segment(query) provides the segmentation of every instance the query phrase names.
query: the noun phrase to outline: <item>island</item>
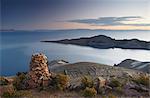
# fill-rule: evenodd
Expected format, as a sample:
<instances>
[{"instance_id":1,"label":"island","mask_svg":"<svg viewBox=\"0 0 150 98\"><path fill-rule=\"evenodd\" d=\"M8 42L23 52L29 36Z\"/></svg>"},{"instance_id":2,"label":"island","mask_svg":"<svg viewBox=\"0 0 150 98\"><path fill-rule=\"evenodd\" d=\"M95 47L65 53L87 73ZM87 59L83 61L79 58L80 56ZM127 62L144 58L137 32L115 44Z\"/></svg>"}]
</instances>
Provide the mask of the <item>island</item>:
<instances>
[{"instance_id":1,"label":"island","mask_svg":"<svg viewBox=\"0 0 150 98\"><path fill-rule=\"evenodd\" d=\"M150 43L149 41L145 41L136 39L129 39L117 40L113 38L103 35L99 35L97 36L89 37L85 37L74 39L67 39L52 41L40 41L43 42L51 42L56 43L67 44L78 45L83 46L87 46L95 48L104 49L115 48L130 49L135 49L150 50Z\"/></svg>"}]
</instances>

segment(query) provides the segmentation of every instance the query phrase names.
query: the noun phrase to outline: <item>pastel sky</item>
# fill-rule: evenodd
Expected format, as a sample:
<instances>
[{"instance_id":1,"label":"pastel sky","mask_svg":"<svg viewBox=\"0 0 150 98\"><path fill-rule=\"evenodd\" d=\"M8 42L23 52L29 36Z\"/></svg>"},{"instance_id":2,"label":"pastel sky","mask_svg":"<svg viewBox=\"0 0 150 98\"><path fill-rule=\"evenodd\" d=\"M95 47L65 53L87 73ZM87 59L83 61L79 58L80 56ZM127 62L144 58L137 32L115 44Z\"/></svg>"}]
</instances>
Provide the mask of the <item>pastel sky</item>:
<instances>
[{"instance_id":1,"label":"pastel sky","mask_svg":"<svg viewBox=\"0 0 150 98\"><path fill-rule=\"evenodd\" d=\"M25 30L46 29L104 29L123 30L137 29L142 30L150 30L150 0L1 0L1 15L2 29L10 29Z\"/></svg>"}]
</instances>

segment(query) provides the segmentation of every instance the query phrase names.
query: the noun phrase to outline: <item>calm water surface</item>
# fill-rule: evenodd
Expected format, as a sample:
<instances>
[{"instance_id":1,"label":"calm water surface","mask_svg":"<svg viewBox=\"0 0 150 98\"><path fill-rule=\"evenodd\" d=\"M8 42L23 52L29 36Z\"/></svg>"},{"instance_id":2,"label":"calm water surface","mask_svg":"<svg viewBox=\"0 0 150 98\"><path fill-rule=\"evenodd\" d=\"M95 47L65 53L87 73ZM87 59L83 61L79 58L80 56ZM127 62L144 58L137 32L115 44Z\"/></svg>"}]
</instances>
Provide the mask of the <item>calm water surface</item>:
<instances>
[{"instance_id":1,"label":"calm water surface","mask_svg":"<svg viewBox=\"0 0 150 98\"><path fill-rule=\"evenodd\" d=\"M89 37L92 36L96 35L100 35L100 34L109 36L118 39L126 39L137 38L143 40L150 41L150 31L117 31L91 30L61 30L57 31L49 31L45 32L41 31L35 31L29 32L25 31L9 32L1 32L1 45L0 49L1 53L1 59L0 57L1 62L0 65L2 70L1 71L1 75L13 75L17 73L15 72L22 71L27 71L28 69L29 64L31 56L34 53L41 52L46 54L49 60L49 61L57 59L63 59L68 61L72 63L82 61L80 62L85 61L101 63L111 65L116 64L120 62L125 59L134 59L142 61L150 61L150 51L148 50L140 50L120 49L99 49L87 47L71 45L65 45L53 43L43 43L39 41L44 40L55 40L67 38Z\"/></svg>"}]
</instances>

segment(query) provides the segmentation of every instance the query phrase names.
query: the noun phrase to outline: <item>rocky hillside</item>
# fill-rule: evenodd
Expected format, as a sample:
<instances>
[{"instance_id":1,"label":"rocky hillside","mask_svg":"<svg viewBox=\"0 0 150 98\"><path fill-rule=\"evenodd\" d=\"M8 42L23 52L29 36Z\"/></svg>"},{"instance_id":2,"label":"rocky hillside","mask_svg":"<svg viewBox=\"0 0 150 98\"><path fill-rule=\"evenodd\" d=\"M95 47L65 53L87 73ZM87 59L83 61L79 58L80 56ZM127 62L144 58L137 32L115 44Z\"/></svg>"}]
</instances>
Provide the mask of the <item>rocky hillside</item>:
<instances>
[{"instance_id":1,"label":"rocky hillside","mask_svg":"<svg viewBox=\"0 0 150 98\"><path fill-rule=\"evenodd\" d=\"M150 75L136 70L128 69L121 67L110 66L102 64L93 63L89 62L78 62L78 63L62 65L63 66L53 67L51 70L50 68L51 72L58 73L63 73L67 74L71 78L70 81L70 87L74 88L78 87L81 83L80 83L82 78L85 76L91 77L94 80L98 77L103 80L107 81L111 81L113 79L118 79L119 82L123 83L124 86L121 88L124 94L124 95L131 96L142 96L142 93L144 92L139 92L136 90L134 89L141 89L145 92L145 91L148 92L150 91L150 87L149 86L145 87L145 86L138 85L131 80L133 80L137 78L142 75L144 76L148 76L150 79ZM146 93L144 93L144 97L145 95ZM116 93L115 91L114 93Z\"/></svg>"},{"instance_id":2,"label":"rocky hillside","mask_svg":"<svg viewBox=\"0 0 150 98\"><path fill-rule=\"evenodd\" d=\"M11 78L4 77L0 77L0 96L12 98L21 98L21 95L22 96L29 98L34 98L32 97L26 97L28 96L29 92L24 92L32 90L33 92L30 93L30 95L35 97L36 95L36 98L42 98L38 96L42 95L41 91L43 91L47 92L45 96L42 97L45 98L50 98L51 94L53 98L63 98L61 97L55 97L55 94L53 94L52 93L52 91L56 91L56 93L60 95L57 91L58 89L67 93L71 93L73 90L78 96L79 97L71 95L69 98L80 98L81 96L90 97L97 96L97 98L101 98L103 96L107 96L111 94L116 95L114 96L129 97L134 97L136 98L141 96L148 97L149 97L150 88L149 86L150 74L140 71L121 67L111 66L89 62L79 62L71 64L63 60L56 60L49 63L48 64L48 59L44 54L40 53L32 55L31 60L29 66L29 71L27 72L22 72L17 73L15 77ZM62 97L65 98L67 97Z\"/></svg>"},{"instance_id":3,"label":"rocky hillside","mask_svg":"<svg viewBox=\"0 0 150 98\"><path fill-rule=\"evenodd\" d=\"M69 64L68 64L56 67L51 68L50 71L56 73L62 73L66 72L72 79L72 81L77 80L75 79L80 78L84 76L89 76L94 78L97 77L101 76L101 77L109 79L109 78L116 77L124 77L122 78L129 77L136 77L140 75L138 74L146 74L140 71L129 69L121 67L108 66L108 65L101 64L89 62L77 62L79 63Z\"/></svg>"},{"instance_id":4,"label":"rocky hillside","mask_svg":"<svg viewBox=\"0 0 150 98\"><path fill-rule=\"evenodd\" d=\"M143 41L136 39L128 39L130 40L125 39L121 40L117 40L107 36L102 35L98 35L98 36L84 38L72 39L67 39L55 41L41 41L44 42L52 42L56 43L69 44L84 46L88 46L101 49L115 48L130 49L141 49L150 50L150 42Z\"/></svg>"},{"instance_id":5,"label":"rocky hillside","mask_svg":"<svg viewBox=\"0 0 150 98\"><path fill-rule=\"evenodd\" d=\"M127 59L123 61L117 65L115 66L122 67L132 69L139 70L145 72L150 73L150 62L143 62L135 60L129 59Z\"/></svg>"}]
</instances>

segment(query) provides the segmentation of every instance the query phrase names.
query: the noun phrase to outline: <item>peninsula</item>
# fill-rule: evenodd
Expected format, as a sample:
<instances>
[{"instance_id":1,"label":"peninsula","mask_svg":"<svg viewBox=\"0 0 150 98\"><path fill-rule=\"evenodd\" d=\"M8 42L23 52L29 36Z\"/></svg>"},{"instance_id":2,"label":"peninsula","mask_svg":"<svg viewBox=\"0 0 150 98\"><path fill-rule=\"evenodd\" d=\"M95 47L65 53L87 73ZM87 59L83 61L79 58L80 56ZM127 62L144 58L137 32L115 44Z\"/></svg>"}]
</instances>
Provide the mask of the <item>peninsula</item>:
<instances>
[{"instance_id":1,"label":"peninsula","mask_svg":"<svg viewBox=\"0 0 150 98\"><path fill-rule=\"evenodd\" d=\"M150 42L148 41L144 41L136 39L129 39L117 40L113 38L103 35L97 35L99 36L89 37L85 37L74 39L66 39L54 41L40 41L43 42L51 42L56 43L67 44L78 45L83 46L87 46L95 48L104 49L115 48L130 49L137 49L150 50Z\"/></svg>"}]
</instances>

